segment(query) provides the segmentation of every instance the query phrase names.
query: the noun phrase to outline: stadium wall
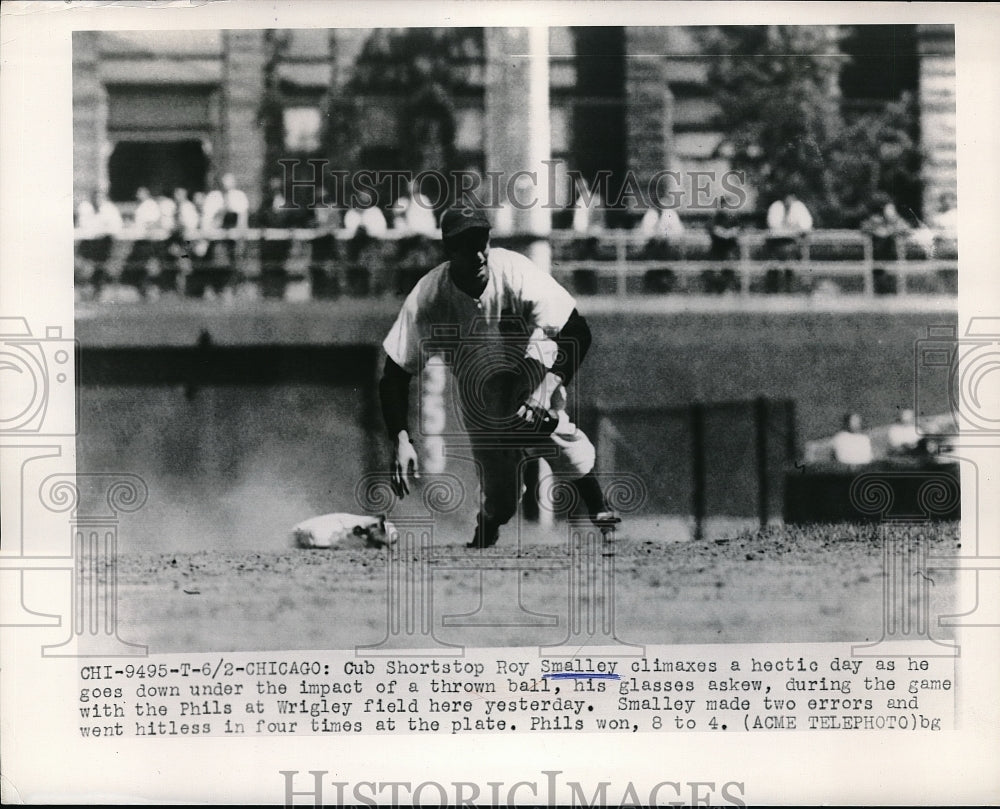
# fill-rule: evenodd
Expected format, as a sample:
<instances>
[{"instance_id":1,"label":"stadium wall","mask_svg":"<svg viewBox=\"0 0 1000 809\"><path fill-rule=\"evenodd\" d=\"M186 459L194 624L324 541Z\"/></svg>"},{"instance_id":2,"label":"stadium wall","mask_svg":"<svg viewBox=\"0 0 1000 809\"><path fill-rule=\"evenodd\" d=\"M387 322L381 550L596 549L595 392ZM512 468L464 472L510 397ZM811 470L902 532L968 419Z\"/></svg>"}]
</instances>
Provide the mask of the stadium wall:
<instances>
[{"instance_id":1,"label":"stadium wall","mask_svg":"<svg viewBox=\"0 0 1000 809\"><path fill-rule=\"evenodd\" d=\"M956 313L939 311L785 312L652 312L598 311L582 300L581 308L591 325L595 341L578 379L581 405L673 407L698 401L715 402L766 397L796 401L800 439L809 440L835 433L846 410L860 413L868 424L889 423L899 408L914 404L914 344L932 326L957 324ZM378 346L397 312L399 301L341 302L222 308L180 306L151 310L148 306L97 308L77 318L76 334L87 362L88 350L100 348L195 346L205 332L220 346L290 345L313 346ZM930 412L948 411L946 391L925 391Z\"/></svg>"},{"instance_id":2,"label":"stadium wall","mask_svg":"<svg viewBox=\"0 0 1000 809\"><path fill-rule=\"evenodd\" d=\"M272 548L295 521L314 514L354 508L354 490L364 473L382 469L387 458L374 391L380 360L378 346L399 303L387 300L381 309L341 301L331 305L219 310L139 306L86 314L78 319L75 334L80 343L80 433L77 444L78 469L90 471L125 471L143 475L150 487L150 504L130 531L124 550L159 547L179 550L216 544L245 549ZM956 322L955 315L899 313L700 313L650 314L589 312L595 342L578 379L580 408L663 407L666 426L669 409L698 400L708 403L763 397L795 400L800 441L832 433L845 410L859 411L870 422L884 422L913 401L914 343L932 325ZM469 500L448 522L460 534L472 524L476 489L473 465L455 460L448 468L464 481ZM670 464L669 446L654 463L657 475L686 485L690 446L677 446L677 464ZM719 426L711 441L746 443ZM936 412L948 410L942 390L927 401ZM408 498L401 506L407 512L418 506Z\"/></svg>"}]
</instances>

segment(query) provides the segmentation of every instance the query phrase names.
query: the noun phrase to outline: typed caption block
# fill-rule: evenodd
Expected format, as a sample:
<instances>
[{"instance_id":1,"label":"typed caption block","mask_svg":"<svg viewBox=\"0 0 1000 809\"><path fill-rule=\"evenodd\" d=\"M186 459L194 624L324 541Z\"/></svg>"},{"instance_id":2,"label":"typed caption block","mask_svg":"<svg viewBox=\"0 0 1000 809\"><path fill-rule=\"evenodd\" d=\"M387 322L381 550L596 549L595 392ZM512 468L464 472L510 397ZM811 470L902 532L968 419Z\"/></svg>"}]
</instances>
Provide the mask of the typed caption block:
<instances>
[{"instance_id":1,"label":"typed caption block","mask_svg":"<svg viewBox=\"0 0 1000 809\"><path fill-rule=\"evenodd\" d=\"M532 649L468 650L463 657L358 657L345 652L247 653L153 656L142 660L90 662L79 667L79 728L82 737L96 741L110 737L512 733L557 732L654 732L855 731L878 730L937 732L954 726L955 658L895 654L890 657L852 657L849 645L647 647L641 657L578 656L549 658Z\"/></svg>"}]
</instances>

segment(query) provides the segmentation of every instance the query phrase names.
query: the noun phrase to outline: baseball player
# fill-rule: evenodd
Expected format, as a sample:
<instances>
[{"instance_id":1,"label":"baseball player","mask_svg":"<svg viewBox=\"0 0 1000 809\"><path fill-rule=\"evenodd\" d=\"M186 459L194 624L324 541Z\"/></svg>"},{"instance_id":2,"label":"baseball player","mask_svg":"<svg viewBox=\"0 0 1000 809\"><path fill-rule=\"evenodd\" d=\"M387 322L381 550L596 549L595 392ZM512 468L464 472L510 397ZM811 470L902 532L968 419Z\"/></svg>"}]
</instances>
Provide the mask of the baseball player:
<instances>
[{"instance_id":1,"label":"baseball player","mask_svg":"<svg viewBox=\"0 0 1000 809\"><path fill-rule=\"evenodd\" d=\"M480 477L481 499L476 531L469 548L485 548L496 544L500 528L514 516L523 491L519 473L525 457L545 457L557 477L572 482L592 521L609 541L619 520L608 507L594 472L595 450L587 436L572 423L566 411L565 384L572 379L590 344L591 334L570 293L524 256L506 249L490 248L490 222L480 209L461 207L447 210L440 221L446 261L425 275L410 293L383 344L387 357L379 389L383 413L392 446L391 481L397 497L409 493L408 476L419 477L418 457L407 424L409 385L431 352L440 348L441 334L450 335L445 353L458 387L460 410Z\"/></svg>"}]
</instances>

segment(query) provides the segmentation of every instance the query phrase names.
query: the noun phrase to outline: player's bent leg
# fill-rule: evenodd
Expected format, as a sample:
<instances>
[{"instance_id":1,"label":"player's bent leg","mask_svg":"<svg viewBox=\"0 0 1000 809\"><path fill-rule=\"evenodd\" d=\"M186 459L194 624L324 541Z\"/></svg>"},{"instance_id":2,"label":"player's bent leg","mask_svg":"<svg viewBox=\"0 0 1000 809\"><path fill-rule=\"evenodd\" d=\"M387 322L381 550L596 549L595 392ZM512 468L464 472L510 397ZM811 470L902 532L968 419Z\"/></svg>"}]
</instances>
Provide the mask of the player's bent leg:
<instances>
[{"instance_id":1,"label":"player's bent leg","mask_svg":"<svg viewBox=\"0 0 1000 809\"><path fill-rule=\"evenodd\" d=\"M467 548L482 548L494 546L499 538L499 528L507 523L514 517L523 491L523 487L518 475L519 470L520 452L506 448L492 448L483 450L474 450L480 478L481 500L475 535Z\"/></svg>"},{"instance_id":2,"label":"player's bent leg","mask_svg":"<svg viewBox=\"0 0 1000 809\"><path fill-rule=\"evenodd\" d=\"M614 527L622 522L608 505L593 470L596 460L596 451L590 439L562 413L559 428L551 435L551 440L558 450L554 457L548 459L554 475L570 482L577 491L591 521L599 529L606 540L614 540Z\"/></svg>"}]
</instances>

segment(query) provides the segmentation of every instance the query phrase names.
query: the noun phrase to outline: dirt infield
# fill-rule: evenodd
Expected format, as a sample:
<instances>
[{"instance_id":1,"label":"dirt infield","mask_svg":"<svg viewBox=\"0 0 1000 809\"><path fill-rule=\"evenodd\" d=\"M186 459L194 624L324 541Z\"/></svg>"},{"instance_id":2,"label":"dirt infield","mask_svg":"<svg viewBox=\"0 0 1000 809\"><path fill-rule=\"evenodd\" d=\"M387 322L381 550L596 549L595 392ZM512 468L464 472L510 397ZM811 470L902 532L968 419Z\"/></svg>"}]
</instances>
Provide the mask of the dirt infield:
<instances>
[{"instance_id":1,"label":"dirt infield","mask_svg":"<svg viewBox=\"0 0 1000 809\"><path fill-rule=\"evenodd\" d=\"M412 645L453 644L479 647L558 644L566 640L570 598L568 541L557 529L540 535L510 538L489 551L469 551L460 543L440 542L423 559L398 557L390 567L385 550L284 550L266 553L216 551L126 555L119 563L120 635L130 641L148 644L150 652L346 649L380 642L387 635L388 571L404 586L409 575L430 583L422 589L400 590L414 596ZM614 628L620 640L645 644L874 641L883 636L883 539L923 541L931 558L954 555L960 546L957 522L925 528L893 528L874 526L775 527L762 531L744 531L727 538L670 543L623 533L611 556L597 555L593 560L596 614L601 616L601 568L614 583ZM937 616L956 613L955 574L932 570L928 601L932 636L945 640L947 631L937 626ZM420 634L419 604L430 609L434 636Z\"/></svg>"}]
</instances>

